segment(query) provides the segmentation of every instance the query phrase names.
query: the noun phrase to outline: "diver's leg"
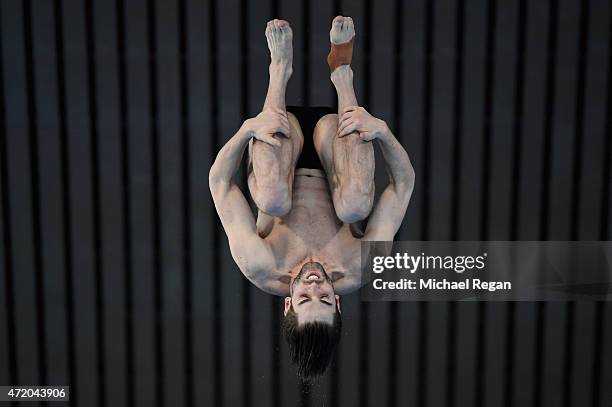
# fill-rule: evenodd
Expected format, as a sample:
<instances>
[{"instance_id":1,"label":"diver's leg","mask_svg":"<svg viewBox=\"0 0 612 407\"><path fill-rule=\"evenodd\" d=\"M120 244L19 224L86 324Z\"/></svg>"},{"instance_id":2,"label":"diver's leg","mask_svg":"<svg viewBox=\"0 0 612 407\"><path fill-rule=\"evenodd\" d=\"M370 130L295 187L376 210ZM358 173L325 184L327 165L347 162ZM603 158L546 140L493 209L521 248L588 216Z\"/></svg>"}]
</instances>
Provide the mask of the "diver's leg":
<instances>
[{"instance_id":1,"label":"diver's leg","mask_svg":"<svg viewBox=\"0 0 612 407\"><path fill-rule=\"evenodd\" d=\"M336 136L339 115L327 115L318 122L314 134L314 143L327 175L331 190L334 207L339 219L346 223L352 223L365 219L371 211L374 199L374 153L372 141L365 142L360 139L358 133L353 133L342 138ZM328 58L331 71L331 79L337 91L339 114L347 107L358 105L353 86L353 73L350 66L354 33L352 18L339 16L334 19L330 33L330 37L332 49Z\"/></svg>"},{"instance_id":2,"label":"diver's leg","mask_svg":"<svg viewBox=\"0 0 612 407\"><path fill-rule=\"evenodd\" d=\"M282 216L289 212L291 207L293 176L295 164L302 148L303 138L299 124L294 116L289 113L290 133L288 138L279 134L274 136L282 143L279 148L253 138L249 144L249 158L248 181L249 189L254 202L261 211L273 216ZM279 109L286 112L285 97L287 83L292 73L292 31L288 22L281 20L271 20L267 25L265 32L271 56L271 61L269 71L269 86L263 109Z\"/></svg>"}]
</instances>

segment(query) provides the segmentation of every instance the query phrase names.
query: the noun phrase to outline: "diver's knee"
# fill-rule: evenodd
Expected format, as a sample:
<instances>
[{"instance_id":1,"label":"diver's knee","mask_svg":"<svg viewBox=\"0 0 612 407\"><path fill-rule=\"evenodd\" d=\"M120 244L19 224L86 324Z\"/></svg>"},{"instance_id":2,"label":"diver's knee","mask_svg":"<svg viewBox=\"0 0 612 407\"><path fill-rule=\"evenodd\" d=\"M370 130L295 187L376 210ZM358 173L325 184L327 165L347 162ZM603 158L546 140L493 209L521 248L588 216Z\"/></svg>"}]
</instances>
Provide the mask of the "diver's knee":
<instances>
[{"instance_id":1,"label":"diver's knee","mask_svg":"<svg viewBox=\"0 0 612 407\"><path fill-rule=\"evenodd\" d=\"M320 118L316 124L314 129L313 136L315 143L316 143L323 137L335 136L338 126L338 114L327 114Z\"/></svg>"},{"instance_id":2,"label":"diver's knee","mask_svg":"<svg viewBox=\"0 0 612 407\"><path fill-rule=\"evenodd\" d=\"M351 185L341 189L340 193L334 204L337 216L343 223L350 224L366 219L372 210L374 193L373 188L365 188L353 185Z\"/></svg>"},{"instance_id":3,"label":"diver's knee","mask_svg":"<svg viewBox=\"0 0 612 407\"><path fill-rule=\"evenodd\" d=\"M338 123L338 115L334 113L332 114L327 114L321 117L317 122L316 126L324 126L337 127Z\"/></svg>"},{"instance_id":4,"label":"diver's knee","mask_svg":"<svg viewBox=\"0 0 612 407\"><path fill-rule=\"evenodd\" d=\"M286 215L290 211L292 202L291 201L291 192L288 186L280 184L275 186L269 186L264 188L260 188L257 193L257 197L254 198L258 208L265 213L272 216L279 217Z\"/></svg>"}]
</instances>

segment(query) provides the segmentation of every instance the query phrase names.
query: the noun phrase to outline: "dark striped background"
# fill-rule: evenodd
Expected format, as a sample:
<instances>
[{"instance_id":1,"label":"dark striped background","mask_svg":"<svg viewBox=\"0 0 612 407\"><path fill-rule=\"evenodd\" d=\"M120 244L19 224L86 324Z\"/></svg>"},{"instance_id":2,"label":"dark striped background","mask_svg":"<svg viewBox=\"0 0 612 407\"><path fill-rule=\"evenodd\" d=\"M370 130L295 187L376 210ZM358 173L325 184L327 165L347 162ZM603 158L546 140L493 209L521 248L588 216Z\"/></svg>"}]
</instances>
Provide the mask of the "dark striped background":
<instances>
[{"instance_id":1,"label":"dark striped background","mask_svg":"<svg viewBox=\"0 0 612 407\"><path fill-rule=\"evenodd\" d=\"M216 152L246 118L259 111L266 91L268 54L263 33L268 18L288 18L295 33L295 67L288 93L288 105L335 105L326 61L330 20L337 13L354 16L357 33L354 69L358 100L374 114L388 122L411 155L417 174L417 185L400 235L401 239L510 240L609 240L612 235L612 4L608 1L550 0L546 1L386 0L371 1L121 0L0 0L0 301L0 384L72 384L73 406L367 406L612 406L612 305L601 303L360 303L358 293L343 298L344 333L341 348L328 375L312 389L301 388L288 364L286 344L280 339L281 301L252 288L235 268L208 192L207 173Z\"/></svg>"}]
</instances>

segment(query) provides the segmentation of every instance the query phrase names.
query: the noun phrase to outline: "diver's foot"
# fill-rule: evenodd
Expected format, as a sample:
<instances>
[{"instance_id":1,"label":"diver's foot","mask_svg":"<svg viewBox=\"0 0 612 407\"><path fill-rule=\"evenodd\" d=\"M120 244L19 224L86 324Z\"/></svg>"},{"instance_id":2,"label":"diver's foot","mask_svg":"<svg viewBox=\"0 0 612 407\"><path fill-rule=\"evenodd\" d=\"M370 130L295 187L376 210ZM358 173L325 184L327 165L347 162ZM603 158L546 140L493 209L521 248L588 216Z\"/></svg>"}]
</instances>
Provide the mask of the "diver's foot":
<instances>
[{"instance_id":1,"label":"diver's foot","mask_svg":"<svg viewBox=\"0 0 612 407\"><path fill-rule=\"evenodd\" d=\"M293 51L292 46L292 30L288 22L284 20L275 19L268 22L265 33L271 58L270 69L270 75L275 74L282 75L286 81L288 80L292 72Z\"/></svg>"},{"instance_id":2,"label":"diver's foot","mask_svg":"<svg viewBox=\"0 0 612 407\"><path fill-rule=\"evenodd\" d=\"M332 74L339 66L346 65L350 65L352 59L353 45L353 40L355 35L355 31L352 17L336 16L332 22L330 33L330 41L331 45L330 52L327 59Z\"/></svg>"}]
</instances>

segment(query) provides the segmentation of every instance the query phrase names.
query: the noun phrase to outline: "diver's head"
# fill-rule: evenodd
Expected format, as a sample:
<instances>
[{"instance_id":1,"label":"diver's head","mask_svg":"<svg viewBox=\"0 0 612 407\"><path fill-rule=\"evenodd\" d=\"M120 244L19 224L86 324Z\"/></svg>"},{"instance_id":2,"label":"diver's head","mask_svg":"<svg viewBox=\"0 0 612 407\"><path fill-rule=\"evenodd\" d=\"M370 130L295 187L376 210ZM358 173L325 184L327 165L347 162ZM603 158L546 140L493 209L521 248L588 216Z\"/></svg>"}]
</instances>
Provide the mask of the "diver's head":
<instances>
[{"instance_id":1,"label":"diver's head","mask_svg":"<svg viewBox=\"0 0 612 407\"><path fill-rule=\"evenodd\" d=\"M331 280L321 265L315 262L305 264L290 285L290 297L285 298L285 317L282 328L283 334L289 345L291 361L298 367L298 374L304 381L312 381L323 374L328 366L339 341L341 330L340 305L339 296L335 294Z\"/></svg>"},{"instance_id":2,"label":"diver's head","mask_svg":"<svg viewBox=\"0 0 612 407\"><path fill-rule=\"evenodd\" d=\"M296 314L299 315L299 320L300 324L312 322L324 322L332 325L334 317L340 309L339 296L335 294L333 285L331 280L321 265L316 262L310 262L303 265L300 271L290 284L290 297L285 298L285 315L287 315L291 306Z\"/></svg>"}]
</instances>

